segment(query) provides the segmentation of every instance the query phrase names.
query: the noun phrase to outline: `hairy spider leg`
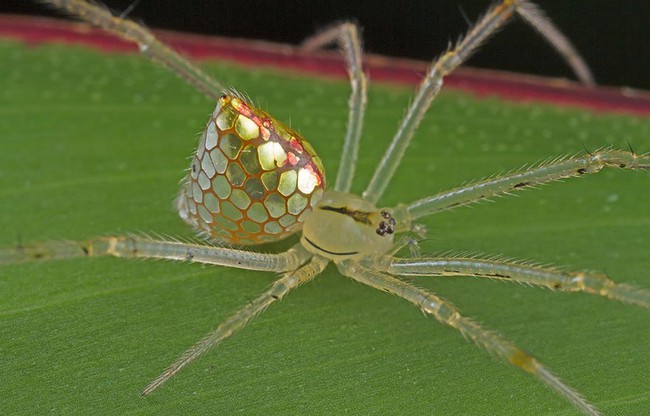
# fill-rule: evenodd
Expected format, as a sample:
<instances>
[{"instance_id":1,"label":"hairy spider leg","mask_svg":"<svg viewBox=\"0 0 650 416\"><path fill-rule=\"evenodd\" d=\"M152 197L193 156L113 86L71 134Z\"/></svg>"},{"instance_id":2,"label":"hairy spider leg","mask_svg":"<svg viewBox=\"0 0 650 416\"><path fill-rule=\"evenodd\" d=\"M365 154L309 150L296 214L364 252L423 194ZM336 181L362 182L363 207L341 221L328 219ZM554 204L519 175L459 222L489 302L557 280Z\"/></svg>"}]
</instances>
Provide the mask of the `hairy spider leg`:
<instances>
[{"instance_id":1,"label":"hairy spider leg","mask_svg":"<svg viewBox=\"0 0 650 416\"><path fill-rule=\"evenodd\" d=\"M646 289L627 284L615 283L606 274L576 271L565 271L552 267L544 267L526 262L468 256L451 256L411 258L407 259L390 256L379 256L374 259L364 259L361 263L367 267L395 275L412 277L423 276L470 276L523 283L568 292L582 292L596 295L650 309L650 291Z\"/></svg>"},{"instance_id":2,"label":"hairy spider leg","mask_svg":"<svg viewBox=\"0 0 650 416\"><path fill-rule=\"evenodd\" d=\"M364 267L353 259L336 263L341 273L357 281L382 291L387 292L407 300L420 308L423 312L433 316L438 321L460 331L464 335L487 350L535 377L564 397L584 413L591 416L597 416L602 414L576 391L567 385L545 367L535 358L500 336L483 328L472 320L461 315L454 305L431 292L425 290L386 274Z\"/></svg>"},{"instance_id":3,"label":"hairy spider leg","mask_svg":"<svg viewBox=\"0 0 650 416\"><path fill-rule=\"evenodd\" d=\"M503 194L507 195L515 191L533 188L550 182L597 173L606 167L635 170L650 170L650 154L643 154L639 155L631 152L608 148L604 148L586 155L570 157L561 157L549 162L543 163L536 167L472 183L415 201L407 205L401 204L394 209L393 214L399 219L398 226L404 229L411 229L412 221L424 216L470 204Z\"/></svg>"},{"instance_id":4,"label":"hairy spider leg","mask_svg":"<svg viewBox=\"0 0 650 416\"><path fill-rule=\"evenodd\" d=\"M418 88L415 95L390 144L383 156L362 196L371 203L376 203L382 195L400 163L403 156L416 130L428 109L442 87L444 77L448 75L467 60L487 39L508 22L515 12L522 14L527 22L537 29L560 53L570 63L574 61L582 63L578 67L588 70L582 59L576 50L553 24L534 4L524 0L504 0L490 9L455 45L438 59L434 61ZM581 79L580 71L576 71ZM563 38L565 42L558 41Z\"/></svg>"},{"instance_id":5,"label":"hairy spider leg","mask_svg":"<svg viewBox=\"0 0 650 416\"><path fill-rule=\"evenodd\" d=\"M590 86L594 86L595 82L594 78L588 66L569 39L565 36L536 4L529 2L521 2L517 7L517 14L524 19L527 23L538 31L542 36L563 58L572 69L579 80L584 84Z\"/></svg>"},{"instance_id":6,"label":"hairy spider leg","mask_svg":"<svg viewBox=\"0 0 650 416\"><path fill-rule=\"evenodd\" d=\"M145 27L130 20L115 16L105 7L100 7L100 3L91 3L81 0L38 0L76 16L113 34L128 41L136 43L141 53L156 62L168 68L202 93L215 101L227 90L225 86L205 73L197 66L157 39L154 34Z\"/></svg>"},{"instance_id":7,"label":"hairy spider leg","mask_svg":"<svg viewBox=\"0 0 650 416\"><path fill-rule=\"evenodd\" d=\"M276 272L284 272L295 270L313 256L298 244L285 252L276 254L255 252L210 245L206 243L198 244L179 241L165 241L137 235L124 235L93 238L85 241L50 241L8 248L0 248L0 264L11 264L32 261L39 261L85 257L111 256L125 258L163 259L217 265L250 270Z\"/></svg>"},{"instance_id":8,"label":"hairy spider leg","mask_svg":"<svg viewBox=\"0 0 650 416\"><path fill-rule=\"evenodd\" d=\"M323 271L328 261L322 257L314 256L311 261L294 271L287 272L283 277L275 281L269 289L225 320L213 331L181 355L178 360L169 367L143 390L142 395L149 394L187 365L207 352L223 340L231 336L238 331L244 328L247 323L273 303L280 300L290 291L311 280Z\"/></svg>"},{"instance_id":9,"label":"hairy spider leg","mask_svg":"<svg viewBox=\"0 0 650 416\"><path fill-rule=\"evenodd\" d=\"M362 60L362 44L358 28L354 23L344 22L305 39L301 46L304 50L311 51L324 47L334 42L338 42L345 61L351 85L351 93L348 103L349 110L347 127L339 166L334 187L335 191L350 192L355 171L367 99L367 77L363 71Z\"/></svg>"}]
</instances>

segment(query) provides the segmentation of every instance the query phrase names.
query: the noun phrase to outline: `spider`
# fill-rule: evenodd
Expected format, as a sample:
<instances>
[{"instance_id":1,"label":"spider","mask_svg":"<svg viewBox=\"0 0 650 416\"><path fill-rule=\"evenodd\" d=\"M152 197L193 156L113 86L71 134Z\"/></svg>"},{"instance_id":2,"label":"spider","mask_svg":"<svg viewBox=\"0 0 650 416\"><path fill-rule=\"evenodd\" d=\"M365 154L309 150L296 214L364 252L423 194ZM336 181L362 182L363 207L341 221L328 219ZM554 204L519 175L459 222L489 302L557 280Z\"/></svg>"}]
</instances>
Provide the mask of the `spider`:
<instances>
[{"instance_id":1,"label":"spider","mask_svg":"<svg viewBox=\"0 0 650 416\"><path fill-rule=\"evenodd\" d=\"M564 291L580 291L650 308L650 291L629 285L615 283L602 273L570 272L513 261L457 255L422 257L411 236L424 236L426 230L415 222L422 217L557 180L595 173L606 167L650 170L650 156L606 148L580 156L561 158L528 169L476 182L396 207L379 208L375 205L381 198L425 112L440 91L444 77L468 59L481 43L516 14L536 28L562 55L585 84L593 83L588 69L572 46L536 6L528 1L505 0L489 9L463 39L434 61L371 180L361 197L349 193L354 175L366 99L366 80L362 67L361 44L356 26L345 22L307 40L305 48L319 48L338 40L349 69L352 88L347 129L340 167L333 186L327 188L323 165L312 146L293 130L251 104L244 96L223 86L157 40L147 29L81 0L53 0L45 1L138 44L144 54L168 67L217 103L191 162L175 205L182 219L213 244L197 244L131 235L100 237L85 241L49 242L3 250L2 258L12 261L94 256L168 259L282 273L282 277L260 296L247 304L191 348L142 391L146 396L191 362L246 325L251 319L297 287L315 278L332 262L344 276L407 300L441 323L458 330L477 344L546 384L585 414L596 415L600 411L528 353L461 314L450 302L399 277L430 276L466 276L513 281ZM300 242L283 253L271 254L230 247L278 241L300 231ZM409 258L395 256L403 247L410 247L414 255Z\"/></svg>"}]
</instances>

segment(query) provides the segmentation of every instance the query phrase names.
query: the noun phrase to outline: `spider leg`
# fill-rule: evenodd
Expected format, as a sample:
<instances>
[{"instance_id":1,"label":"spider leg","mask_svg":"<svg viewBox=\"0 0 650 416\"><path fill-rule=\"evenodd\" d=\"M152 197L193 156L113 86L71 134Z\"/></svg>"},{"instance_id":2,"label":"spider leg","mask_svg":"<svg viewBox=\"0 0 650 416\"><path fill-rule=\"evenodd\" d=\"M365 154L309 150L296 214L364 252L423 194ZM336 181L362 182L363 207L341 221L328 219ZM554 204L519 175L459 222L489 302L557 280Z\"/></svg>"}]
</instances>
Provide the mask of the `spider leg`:
<instances>
[{"instance_id":1,"label":"spider leg","mask_svg":"<svg viewBox=\"0 0 650 416\"><path fill-rule=\"evenodd\" d=\"M101 28L121 38L138 45L141 53L166 67L212 100L217 101L226 89L222 84L205 73L201 69L157 39L153 33L145 27L130 20L115 16L107 9L83 0L39 0L42 2L76 16L85 21Z\"/></svg>"},{"instance_id":2,"label":"spider leg","mask_svg":"<svg viewBox=\"0 0 650 416\"><path fill-rule=\"evenodd\" d=\"M572 69L579 80L584 84L590 86L596 85L590 69L575 47L566 36L562 33L536 4L528 2L523 2L517 6L517 13L521 17L531 26L539 32L542 36L563 58Z\"/></svg>"},{"instance_id":3,"label":"spider leg","mask_svg":"<svg viewBox=\"0 0 650 416\"><path fill-rule=\"evenodd\" d=\"M650 291L632 285L616 283L604 274L584 272L568 272L549 267L544 267L517 262L469 257L444 257L405 259L389 256L384 256L378 259L373 260L372 264L381 264L383 271L392 275L409 276L470 276L504 280L540 286L563 291L588 293L636 305L641 307L650 308Z\"/></svg>"},{"instance_id":4,"label":"spider leg","mask_svg":"<svg viewBox=\"0 0 650 416\"><path fill-rule=\"evenodd\" d=\"M350 22L344 22L316 34L304 40L301 47L309 51L321 48L334 42L338 42L342 53L345 59L352 89L348 104L349 108L347 128L338 172L334 189L338 191L349 192L351 187L357 160L360 139L363 126L363 121L367 100L367 79L363 71L362 60L362 43L360 38L358 26Z\"/></svg>"},{"instance_id":5,"label":"spider leg","mask_svg":"<svg viewBox=\"0 0 650 416\"><path fill-rule=\"evenodd\" d=\"M272 286L260 296L243 307L224 321L213 331L189 349L175 362L143 390L142 395L147 395L171 378L183 368L221 342L243 328L257 315L262 312L273 303L283 298L288 292L313 279L327 266L327 260L320 257L314 257L311 261L294 271L288 272L281 278L274 282Z\"/></svg>"},{"instance_id":6,"label":"spider leg","mask_svg":"<svg viewBox=\"0 0 650 416\"><path fill-rule=\"evenodd\" d=\"M418 200L407 205L399 205L392 211L402 229L408 229L412 221L418 218L490 198L494 196L533 187L554 181L596 173L605 167L611 167L636 170L650 170L650 154L639 155L626 151L611 149L602 149L586 155L563 158L529 169L473 183Z\"/></svg>"},{"instance_id":7,"label":"spider leg","mask_svg":"<svg viewBox=\"0 0 650 416\"><path fill-rule=\"evenodd\" d=\"M601 415L599 411L576 391L563 382L535 358L500 336L482 327L472 320L461 315L455 306L435 294L398 279L387 274L367 268L356 262L350 260L337 263L341 273L362 283L382 291L387 292L402 298L416 305L424 312L433 316L440 322L458 330L465 336L492 353L520 369L532 375L551 388L587 415Z\"/></svg>"},{"instance_id":8,"label":"spider leg","mask_svg":"<svg viewBox=\"0 0 650 416\"><path fill-rule=\"evenodd\" d=\"M286 252L277 254L260 253L203 244L195 244L176 241L155 240L147 237L131 236L110 236L96 238L84 241L52 241L23 246L19 245L11 248L0 248L0 264L9 264L30 261L84 257L109 256L132 258L151 258L193 262L262 271L284 272L297 269L302 264L308 260L312 255L298 244Z\"/></svg>"},{"instance_id":9,"label":"spider leg","mask_svg":"<svg viewBox=\"0 0 650 416\"><path fill-rule=\"evenodd\" d=\"M363 198L375 204L382 195L400 163L406 149L409 145L414 133L429 107L443 86L443 78L448 75L465 62L480 46L486 39L506 24L516 11L530 24L542 34L570 62L576 61L583 62L577 52L568 41L552 23L534 4L523 0L503 0L487 12L466 35L462 38L449 50L439 58L435 60L417 89L415 96L389 146L375 171L371 180L363 194Z\"/></svg>"}]
</instances>

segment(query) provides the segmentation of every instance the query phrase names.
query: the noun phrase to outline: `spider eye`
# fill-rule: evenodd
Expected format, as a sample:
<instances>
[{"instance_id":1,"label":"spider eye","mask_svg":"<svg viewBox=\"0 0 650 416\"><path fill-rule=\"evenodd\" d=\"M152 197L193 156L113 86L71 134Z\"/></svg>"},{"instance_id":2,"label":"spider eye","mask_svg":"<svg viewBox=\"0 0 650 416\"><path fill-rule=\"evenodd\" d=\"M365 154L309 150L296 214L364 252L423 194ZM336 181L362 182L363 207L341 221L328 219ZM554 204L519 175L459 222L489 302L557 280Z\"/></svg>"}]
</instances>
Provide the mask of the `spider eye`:
<instances>
[{"instance_id":1,"label":"spider eye","mask_svg":"<svg viewBox=\"0 0 650 416\"><path fill-rule=\"evenodd\" d=\"M240 97L225 95L220 98L201 138L191 166L191 171L178 199L177 206L181 217L202 233L211 238L237 244L255 244L280 240L300 229L304 220L321 197L325 186L324 170L321 161L310 144L297 133L261 110L249 105Z\"/></svg>"},{"instance_id":2,"label":"spider eye","mask_svg":"<svg viewBox=\"0 0 650 416\"><path fill-rule=\"evenodd\" d=\"M381 211L380 215L385 220L381 220L376 230L376 233L381 236L390 235L394 233L395 229L396 222L393 216L389 212L385 211Z\"/></svg>"}]
</instances>

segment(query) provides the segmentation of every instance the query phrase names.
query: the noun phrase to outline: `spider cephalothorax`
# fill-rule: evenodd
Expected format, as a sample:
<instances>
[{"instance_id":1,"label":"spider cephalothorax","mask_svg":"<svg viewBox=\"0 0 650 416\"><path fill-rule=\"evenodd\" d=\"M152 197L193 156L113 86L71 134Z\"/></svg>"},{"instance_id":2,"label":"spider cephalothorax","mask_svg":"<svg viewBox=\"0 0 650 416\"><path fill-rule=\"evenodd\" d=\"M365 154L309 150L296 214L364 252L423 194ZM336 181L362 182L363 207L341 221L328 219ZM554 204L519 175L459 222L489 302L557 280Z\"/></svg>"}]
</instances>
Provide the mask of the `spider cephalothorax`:
<instances>
[{"instance_id":1,"label":"spider cephalothorax","mask_svg":"<svg viewBox=\"0 0 650 416\"><path fill-rule=\"evenodd\" d=\"M345 258L360 258L367 255L382 254L390 250L393 245L392 232L387 231L388 227L394 227L395 221L388 212L380 210L366 200L352 194L334 191L326 191L322 199L313 212L307 219L303 227L301 242L308 251L335 260L341 260Z\"/></svg>"}]
</instances>

